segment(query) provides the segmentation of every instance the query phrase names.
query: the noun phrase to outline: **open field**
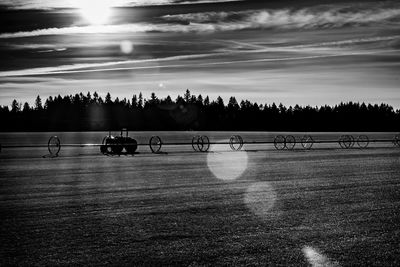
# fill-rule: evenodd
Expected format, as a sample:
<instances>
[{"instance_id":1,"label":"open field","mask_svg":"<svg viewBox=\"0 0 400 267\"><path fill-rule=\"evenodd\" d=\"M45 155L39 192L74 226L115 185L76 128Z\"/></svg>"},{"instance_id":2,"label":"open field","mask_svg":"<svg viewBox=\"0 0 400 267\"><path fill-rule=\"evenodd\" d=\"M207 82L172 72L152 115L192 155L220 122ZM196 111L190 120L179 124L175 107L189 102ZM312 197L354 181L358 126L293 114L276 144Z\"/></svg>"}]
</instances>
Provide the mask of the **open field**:
<instances>
[{"instance_id":1,"label":"open field","mask_svg":"<svg viewBox=\"0 0 400 267\"><path fill-rule=\"evenodd\" d=\"M366 149L339 149L337 143L312 150L277 151L270 145L245 146L246 151L232 152L227 145L212 147L210 153L195 153L190 147L172 146L163 148L164 154L150 154L148 147L139 148L140 153L134 156L108 157L100 154L97 148L63 148L58 158L43 158L47 148L34 149L30 148L4 149L0 154L0 265L188 265L193 266L214 265L306 266L320 263L345 266L400 266L400 247L400 149L390 144L374 144ZM0 134L2 144L31 143L46 143L50 134L23 134L15 135ZM78 134L58 134L63 142L98 142L105 133ZM164 133L162 140L189 141L193 133ZM245 140L264 140L277 134L241 133ZM213 140L226 140L230 133L209 133ZM317 139L331 139L341 135L333 133L319 134ZM369 138L392 138L393 134L373 133ZM139 133L138 142L146 142L151 133Z\"/></svg>"}]
</instances>

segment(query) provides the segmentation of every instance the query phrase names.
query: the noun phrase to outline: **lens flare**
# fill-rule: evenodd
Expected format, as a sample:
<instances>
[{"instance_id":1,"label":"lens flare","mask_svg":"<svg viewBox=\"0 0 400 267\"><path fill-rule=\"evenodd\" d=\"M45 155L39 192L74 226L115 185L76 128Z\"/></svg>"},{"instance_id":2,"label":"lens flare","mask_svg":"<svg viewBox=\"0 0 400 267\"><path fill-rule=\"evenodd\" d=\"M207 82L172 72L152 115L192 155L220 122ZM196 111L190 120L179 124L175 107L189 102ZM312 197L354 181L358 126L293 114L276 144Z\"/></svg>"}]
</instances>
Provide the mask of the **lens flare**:
<instances>
[{"instance_id":1,"label":"lens flare","mask_svg":"<svg viewBox=\"0 0 400 267\"><path fill-rule=\"evenodd\" d=\"M275 205L277 199L277 195L273 187L267 182L258 182L251 185L247 190L245 196L244 201L249 210L251 210L254 214L263 219L268 219L272 217L280 214L279 211L272 211Z\"/></svg>"},{"instance_id":2,"label":"lens flare","mask_svg":"<svg viewBox=\"0 0 400 267\"><path fill-rule=\"evenodd\" d=\"M133 44L132 42L128 40L125 40L121 42L120 45L121 52L125 54L131 54L133 52L134 48Z\"/></svg>"},{"instance_id":3,"label":"lens flare","mask_svg":"<svg viewBox=\"0 0 400 267\"><path fill-rule=\"evenodd\" d=\"M247 152L243 151L222 151L221 147L217 145L210 146L210 151L214 152L207 155L207 163L208 167L215 177L219 179L228 181L238 179L244 172L247 168L248 162L248 157Z\"/></svg>"},{"instance_id":4,"label":"lens flare","mask_svg":"<svg viewBox=\"0 0 400 267\"><path fill-rule=\"evenodd\" d=\"M301 250L308 261L311 267L335 267L340 266L337 262L333 262L328 259L328 258L317 251L313 248L308 246L306 246Z\"/></svg>"}]
</instances>

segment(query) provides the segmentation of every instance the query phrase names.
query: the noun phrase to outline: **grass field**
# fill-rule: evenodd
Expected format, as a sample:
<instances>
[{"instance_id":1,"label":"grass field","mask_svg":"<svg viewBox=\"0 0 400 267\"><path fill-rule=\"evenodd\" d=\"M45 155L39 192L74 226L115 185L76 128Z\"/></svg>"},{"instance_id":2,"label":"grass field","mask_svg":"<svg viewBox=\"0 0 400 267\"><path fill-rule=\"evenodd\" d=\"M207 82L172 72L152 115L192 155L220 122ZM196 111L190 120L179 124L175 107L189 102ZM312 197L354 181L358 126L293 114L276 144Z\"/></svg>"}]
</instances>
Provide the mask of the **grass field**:
<instances>
[{"instance_id":1,"label":"grass field","mask_svg":"<svg viewBox=\"0 0 400 267\"><path fill-rule=\"evenodd\" d=\"M214 266L218 265L301 266L337 266L400 266L400 260L400 158L400 149L388 144L373 145L366 149L339 149L337 143L310 150L276 151L270 146L245 146L246 151L232 152L225 146L212 147L209 153L192 152L190 147L171 146L163 148L164 154L150 154L148 148L141 148L136 156L108 157L100 154L97 148L62 148L60 156L56 158L41 157L46 153L46 148L34 149L30 148L4 149L0 154L0 265L155 265ZM0 135L3 144L27 142L47 142L49 135L38 134ZM63 140L95 142L102 134L75 137L70 134L61 134ZM163 133L164 140L185 140L193 133ZM264 135L257 133L242 133L246 140L263 140ZM231 135L224 133L208 133L215 140L223 140ZM318 138L333 138L339 134L317 134ZM139 137L145 142L150 133L141 133ZM374 133L375 137L385 138L393 135Z\"/></svg>"}]
</instances>

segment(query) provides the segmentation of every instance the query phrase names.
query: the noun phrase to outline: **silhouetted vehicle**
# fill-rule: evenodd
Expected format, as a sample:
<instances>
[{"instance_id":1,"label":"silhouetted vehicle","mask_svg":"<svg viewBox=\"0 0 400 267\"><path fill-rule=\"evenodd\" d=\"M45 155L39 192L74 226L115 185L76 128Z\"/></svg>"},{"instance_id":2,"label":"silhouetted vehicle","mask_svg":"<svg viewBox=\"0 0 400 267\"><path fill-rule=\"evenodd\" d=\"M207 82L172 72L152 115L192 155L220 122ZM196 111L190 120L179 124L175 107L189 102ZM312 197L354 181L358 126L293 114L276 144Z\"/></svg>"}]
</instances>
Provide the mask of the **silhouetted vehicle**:
<instances>
[{"instance_id":1,"label":"silhouetted vehicle","mask_svg":"<svg viewBox=\"0 0 400 267\"><path fill-rule=\"evenodd\" d=\"M102 145L100 146L100 150L103 154L108 155L134 154L137 149L137 142L135 139L128 136L128 130L126 129L122 129L121 132L120 136L112 136L110 131L108 136L103 137ZM124 133L125 131L125 136L123 135Z\"/></svg>"}]
</instances>

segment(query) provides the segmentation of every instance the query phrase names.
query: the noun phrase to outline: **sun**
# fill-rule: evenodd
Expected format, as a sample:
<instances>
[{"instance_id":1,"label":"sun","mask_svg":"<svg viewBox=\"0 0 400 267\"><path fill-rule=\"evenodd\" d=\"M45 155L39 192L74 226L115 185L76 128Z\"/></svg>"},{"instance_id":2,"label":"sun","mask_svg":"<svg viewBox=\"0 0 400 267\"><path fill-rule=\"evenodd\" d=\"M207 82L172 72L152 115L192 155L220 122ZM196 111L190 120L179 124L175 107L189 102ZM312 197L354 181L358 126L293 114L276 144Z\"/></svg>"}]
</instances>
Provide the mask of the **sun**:
<instances>
[{"instance_id":1,"label":"sun","mask_svg":"<svg viewBox=\"0 0 400 267\"><path fill-rule=\"evenodd\" d=\"M107 23L111 14L111 1L107 0L78 0L73 2L77 8L79 8L80 12L84 18L85 19L91 24L96 25L101 25Z\"/></svg>"}]
</instances>

